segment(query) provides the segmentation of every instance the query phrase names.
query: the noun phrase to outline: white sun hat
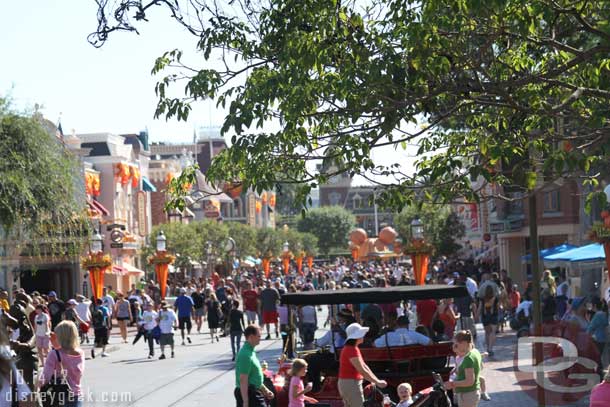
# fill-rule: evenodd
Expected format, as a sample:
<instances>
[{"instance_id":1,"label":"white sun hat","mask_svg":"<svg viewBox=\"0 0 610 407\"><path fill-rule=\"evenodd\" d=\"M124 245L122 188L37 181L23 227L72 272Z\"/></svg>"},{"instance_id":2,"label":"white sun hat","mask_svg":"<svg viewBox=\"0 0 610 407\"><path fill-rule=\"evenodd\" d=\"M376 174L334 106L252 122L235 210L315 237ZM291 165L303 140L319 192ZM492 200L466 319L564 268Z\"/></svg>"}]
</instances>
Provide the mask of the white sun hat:
<instances>
[{"instance_id":1,"label":"white sun hat","mask_svg":"<svg viewBox=\"0 0 610 407\"><path fill-rule=\"evenodd\" d=\"M369 330L369 328L367 327L362 327L360 324L356 323L351 323L346 329L347 340L354 339L360 339L364 337Z\"/></svg>"}]
</instances>

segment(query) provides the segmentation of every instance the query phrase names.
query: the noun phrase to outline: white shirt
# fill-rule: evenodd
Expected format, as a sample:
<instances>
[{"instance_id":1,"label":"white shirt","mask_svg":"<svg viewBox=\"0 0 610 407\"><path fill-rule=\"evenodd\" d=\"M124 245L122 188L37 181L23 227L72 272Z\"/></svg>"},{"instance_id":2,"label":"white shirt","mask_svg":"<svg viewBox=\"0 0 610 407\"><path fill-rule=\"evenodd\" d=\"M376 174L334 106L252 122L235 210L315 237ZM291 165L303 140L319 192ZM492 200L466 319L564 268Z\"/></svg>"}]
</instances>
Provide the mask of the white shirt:
<instances>
[{"instance_id":1,"label":"white shirt","mask_svg":"<svg viewBox=\"0 0 610 407\"><path fill-rule=\"evenodd\" d=\"M158 313L154 311L144 311L142 315L142 324L145 330L151 330L155 328L157 324Z\"/></svg>"},{"instance_id":2,"label":"white shirt","mask_svg":"<svg viewBox=\"0 0 610 407\"><path fill-rule=\"evenodd\" d=\"M375 340L374 345L379 348L388 346L392 347L397 346L414 345L412 344L428 345L432 343L431 339L417 332L404 328L398 328L393 331L389 332ZM387 344L386 341L386 335L387 337Z\"/></svg>"},{"instance_id":3,"label":"white shirt","mask_svg":"<svg viewBox=\"0 0 610 407\"><path fill-rule=\"evenodd\" d=\"M526 317L529 317L532 304L533 304L532 301L527 301L525 300L520 303L515 312L517 314L521 311L523 310Z\"/></svg>"},{"instance_id":4,"label":"white shirt","mask_svg":"<svg viewBox=\"0 0 610 407\"><path fill-rule=\"evenodd\" d=\"M478 290L478 285L476 281L470 277L467 277L465 282L466 286L467 289L472 298L474 299L476 294Z\"/></svg>"},{"instance_id":5,"label":"white shirt","mask_svg":"<svg viewBox=\"0 0 610 407\"><path fill-rule=\"evenodd\" d=\"M50 335L49 318L47 314L43 312L40 314L35 316L35 330L36 336L41 337L45 337Z\"/></svg>"},{"instance_id":6,"label":"white shirt","mask_svg":"<svg viewBox=\"0 0 610 407\"><path fill-rule=\"evenodd\" d=\"M328 330L321 338L316 339L316 343L318 347L330 346L330 352L335 354L335 348L341 348L345 345L345 340L341 334L337 332L334 333L334 346L331 346L332 342L332 331Z\"/></svg>"},{"instance_id":7,"label":"white shirt","mask_svg":"<svg viewBox=\"0 0 610 407\"><path fill-rule=\"evenodd\" d=\"M160 311L158 315L159 319L159 326L162 334L170 334L174 332L174 325L177 320L177 316L173 309L169 309L164 311Z\"/></svg>"},{"instance_id":8,"label":"white shirt","mask_svg":"<svg viewBox=\"0 0 610 407\"><path fill-rule=\"evenodd\" d=\"M91 302L89 301L85 301L78 303L75 308L76 311L78 315L83 321L87 322L91 321L91 315L90 308Z\"/></svg>"},{"instance_id":9,"label":"white shirt","mask_svg":"<svg viewBox=\"0 0 610 407\"><path fill-rule=\"evenodd\" d=\"M414 402L412 398L407 399L409 400L405 400L400 402L395 406L398 407L407 407L411 406Z\"/></svg>"},{"instance_id":10,"label":"white shirt","mask_svg":"<svg viewBox=\"0 0 610 407\"><path fill-rule=\"evenodd\" d=\"M115 302L112 296L108 295L102 297L102 301L103 305L107 307L109 311L109 315L111 316L114 308Z\"/></svg>"}]
</instances>

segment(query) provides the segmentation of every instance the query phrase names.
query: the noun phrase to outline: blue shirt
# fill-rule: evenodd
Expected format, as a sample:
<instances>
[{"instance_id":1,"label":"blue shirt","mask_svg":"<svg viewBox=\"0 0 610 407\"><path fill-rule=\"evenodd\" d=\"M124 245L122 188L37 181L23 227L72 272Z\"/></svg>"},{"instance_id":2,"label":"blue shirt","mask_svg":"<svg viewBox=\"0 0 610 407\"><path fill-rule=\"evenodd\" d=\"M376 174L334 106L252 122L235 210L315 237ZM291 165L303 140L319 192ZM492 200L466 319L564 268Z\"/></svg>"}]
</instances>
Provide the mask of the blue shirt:
<instances>
[{"instance_id":1,"label":"blue shirt","mask_svg":"<svg viewBox=\"0 0 610 407\"><path fill-rule=\"evenodd\" d=\"M188 317L191 315L192 307L195 307L191 297L181 294L176 299L174 305L177 309L179 318L184 317Z\"/></svg>"},{"instance_id":2,"label":"blue shirt","mask_svg":"<svg viewBox=\"0 0 610 407\"><path fill-rule=\"evenodd\" d=\"M587 332L591 334L596 342L606 343L606 328L608 325L608 319L607 314L602 311L597 311L594 315L589 324L587 328Z\"/></svg>"}]
</instances>

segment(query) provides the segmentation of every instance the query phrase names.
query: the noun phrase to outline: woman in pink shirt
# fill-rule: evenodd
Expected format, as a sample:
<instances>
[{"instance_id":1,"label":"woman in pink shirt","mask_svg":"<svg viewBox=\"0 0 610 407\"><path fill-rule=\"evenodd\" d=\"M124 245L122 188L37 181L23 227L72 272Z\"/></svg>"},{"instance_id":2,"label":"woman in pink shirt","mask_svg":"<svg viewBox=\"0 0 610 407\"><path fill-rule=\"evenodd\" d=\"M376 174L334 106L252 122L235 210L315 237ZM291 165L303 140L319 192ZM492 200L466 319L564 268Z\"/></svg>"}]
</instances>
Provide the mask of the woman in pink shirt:
<instances>
[{"instance_id":1,"label":"woman in pink shirt","mask_svg":"<svg viewBox=\"0 0 610 407\"><path fill-rule=\"evenodd\" d=\"M603 381L594 387L592 390L590 398L590 407L605 407L610 406L610 365L609 370L606 374Z\"/></svg>"},{"instance_id":2,"label":"woman in pink shirt","mask_svg":"<svg viewBox=\"0 0 610 407\"><path fill-rule=\"evenodd\" d=\"M70 394L67 399L65 405L67 407L82 407L82 397L81 382L84 370L84 353L79 346L79 336L77 326L71 321L62 321L56 327L54 333L56 342L60 347L49 352L44 367L43 373L40 377L39 382L39 387L41 387L52 379L55 374L60 375L63 369L66 373L66 377L70 390Z\"/></svg>"}]
</instances>

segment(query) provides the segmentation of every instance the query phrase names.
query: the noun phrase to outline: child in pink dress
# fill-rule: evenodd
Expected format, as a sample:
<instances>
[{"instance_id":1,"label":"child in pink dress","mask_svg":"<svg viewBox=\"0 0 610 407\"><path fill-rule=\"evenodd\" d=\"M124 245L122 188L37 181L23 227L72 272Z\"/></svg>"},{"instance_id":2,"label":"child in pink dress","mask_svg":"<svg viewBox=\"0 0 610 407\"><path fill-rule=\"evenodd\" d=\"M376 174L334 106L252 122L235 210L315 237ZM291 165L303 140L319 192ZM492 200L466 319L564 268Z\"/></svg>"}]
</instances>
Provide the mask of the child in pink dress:
<instances>
[{"instance_id":1,"label":"child in pink dress","mask_svg":"<svg viewBox=\"0 0 610 407\"><path fill-rule=\"evenodd\" d=\"M317 403L317 400L311 397L305 396L306 393L312 390L312 383L308 383L306 387L303 386L302 378L306 375L308 366L306 361L302 359L293 359L292 366L290 373L291 378L289 385L289 402L288 407L305 407L305 402L312 403Z\"/></svg>"}]
</instances>

